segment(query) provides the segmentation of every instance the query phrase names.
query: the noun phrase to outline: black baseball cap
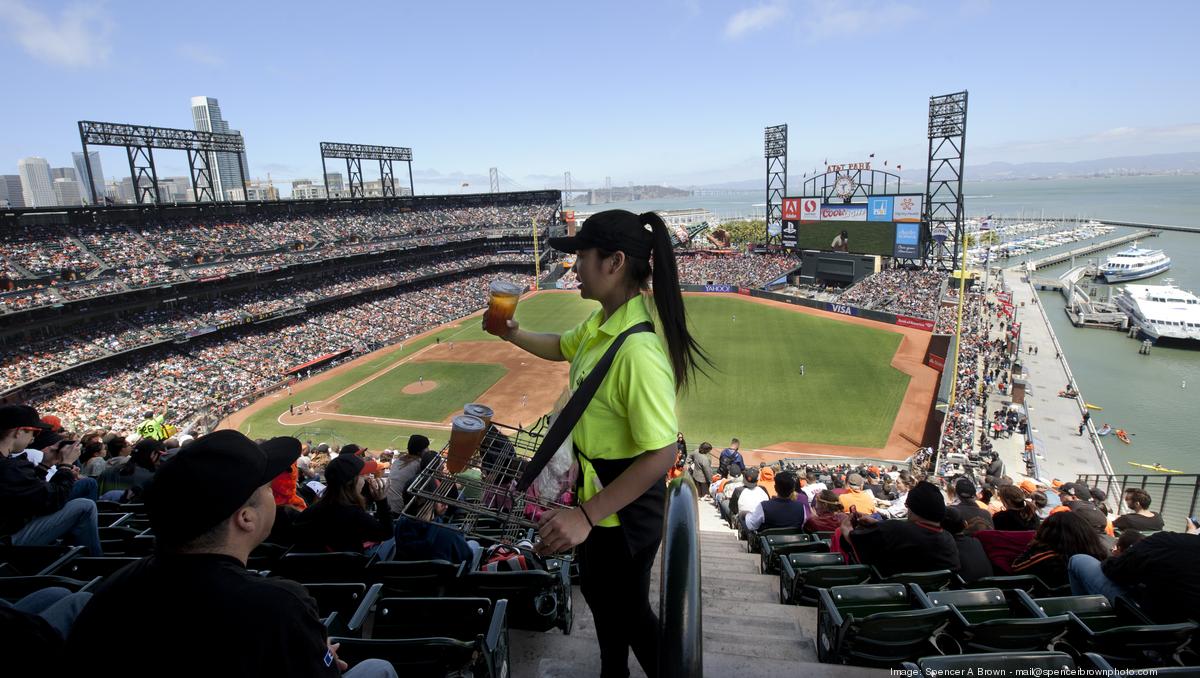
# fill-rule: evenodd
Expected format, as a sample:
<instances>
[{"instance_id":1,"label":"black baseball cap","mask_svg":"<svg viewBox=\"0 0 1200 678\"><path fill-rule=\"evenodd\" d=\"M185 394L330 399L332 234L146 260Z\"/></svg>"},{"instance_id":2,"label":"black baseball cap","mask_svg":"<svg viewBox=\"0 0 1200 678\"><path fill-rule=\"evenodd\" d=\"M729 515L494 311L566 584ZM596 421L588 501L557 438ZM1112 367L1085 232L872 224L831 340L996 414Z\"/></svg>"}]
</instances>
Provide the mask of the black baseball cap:
<instances>
[{"instance_id":1,"label":"black baseball cap","mask_svg":"<svg viewBox=\"0 0 1200 678\"><path fill-rule=\"evenodd\" d=\"M581 249L598 248L611 252L620 251L630 256L648 260L651 256L654 242L653 226L648 222L648 217L655 216L651 211L640 215L625 210L607 210L594 214L586 219L575 236L549 238L549 242L552 247L565 253L575 253Z\"/></svg>"},{"instance_id":2,"label":"black baseball cap","mask_svg":"<svg viewBox=\"0 0 1200 678\"><path fill-rule=\"evenodd\" d=\"M970 479L965 477L959 477L955 483L954 490L956 496L962 499L974 499L976 496L976 487Z\"/></svg>"},{"instance_id":3,"label":"black baseball cap","mask_svg":"<svg viewBox=\"0 0 1200 678\"><path fill-rule=\"evenodd\" d=\"M0 407L0 430L6 430L20 428L44 430L50 427L39 418L37 411L33 407L26 405L5 405Z\"/></svg>"},{"instance_id":4,"label":"black baseball cap","mask_svg":"<svg viewBox=\"0 0 1200 678\"><path fill-rule=\"evenodd\" d=\"M220 430L199 438L173 455L159 467L152 482L147 486L144 497L153 532L159 541L174 545L183 544L205 533L227 519L249 499L256 490L289 469L299 456L301 447L299 439L288 437L275 437L259 445L238 431Z\"/></svg>"},{"instance_id":5,"label":"black baseball cap","mask_svg":"<svg viewBox=\"0 0 1200 678\"><path fill-rule=\"evenodd\" d=\"M362 452L367 448L363 448L353 443L347 443L340 448L339 455L356 455L361 456Z\"/></svg>"}]
</instances>

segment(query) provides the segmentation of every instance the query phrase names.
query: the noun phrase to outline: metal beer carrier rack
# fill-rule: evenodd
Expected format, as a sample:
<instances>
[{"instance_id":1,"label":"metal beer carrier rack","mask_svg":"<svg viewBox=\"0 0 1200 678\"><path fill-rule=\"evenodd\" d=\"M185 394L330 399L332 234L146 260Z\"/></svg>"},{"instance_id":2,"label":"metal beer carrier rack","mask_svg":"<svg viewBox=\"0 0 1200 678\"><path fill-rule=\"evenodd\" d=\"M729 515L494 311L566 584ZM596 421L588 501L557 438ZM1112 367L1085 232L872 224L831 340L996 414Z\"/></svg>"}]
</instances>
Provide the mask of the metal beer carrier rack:
<instances>
[{"instance_id":1,"label":"metal beer carrier rack","mask_svg":"<svg viewBox=\"0 0 1200 678\"><path fill-rule=\"evenodd\" d=\"M529 517L529 512L565 508L564 504L531 497L512 488L525 467L525 461L535 453L548 426L548 417L543 416L528 430L495 422L488 428L480 445L465 468L456 475L446 469L448 444L443 447L437 459L419 472L409 489L409 499L404 508L403 515L426 522L434 522L434 503L444 504L448 507L441 524L456 529L486 545L491 542L514 544L522 540L536 541L536 522ZM463 478L462 473L471 469L479 470L479 478Z\"/></svg>"}]
</instances>

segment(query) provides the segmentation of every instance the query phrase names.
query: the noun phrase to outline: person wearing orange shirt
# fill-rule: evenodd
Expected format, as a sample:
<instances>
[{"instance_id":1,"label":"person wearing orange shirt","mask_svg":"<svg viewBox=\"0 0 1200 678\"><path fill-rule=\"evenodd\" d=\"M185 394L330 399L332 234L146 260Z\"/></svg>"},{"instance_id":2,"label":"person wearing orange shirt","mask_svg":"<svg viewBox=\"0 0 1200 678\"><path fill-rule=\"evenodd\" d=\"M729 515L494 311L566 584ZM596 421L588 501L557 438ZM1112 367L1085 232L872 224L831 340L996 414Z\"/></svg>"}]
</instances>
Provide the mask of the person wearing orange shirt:
<instances>
[{"instance_id":1,"label":"person wearing orange shirt","mask_svg":"<svg viewBox=\"0 0 1200 678\"><path fill-rule=\"evenodd\" d=\"M859 473L851 473L847 480L847 491L839 496L839 501L846 512L850 512L851 507L855 508L860 515L870 515L875 513L875 505L873 493L863 490L864 480Z\"/></svg>"}]
</instances>

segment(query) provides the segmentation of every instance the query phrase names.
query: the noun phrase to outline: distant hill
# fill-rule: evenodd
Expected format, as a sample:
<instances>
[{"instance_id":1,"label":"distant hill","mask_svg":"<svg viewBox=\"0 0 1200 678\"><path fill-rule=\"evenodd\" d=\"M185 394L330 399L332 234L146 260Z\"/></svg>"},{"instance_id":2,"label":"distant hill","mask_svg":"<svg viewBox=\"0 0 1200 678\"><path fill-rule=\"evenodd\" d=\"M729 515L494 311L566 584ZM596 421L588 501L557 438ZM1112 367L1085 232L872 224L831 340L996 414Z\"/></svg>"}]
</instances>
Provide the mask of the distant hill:
<instances>
[{"instance_id":1,"label":"distant hill","mask_svg":"<svg viewBox=\"0 0 1200 678\"><path fill-rule=\"evenodd\" d=\"M967 165L964 174L967 181L975 181L1093 177L1122 175L1175 174L1189 174L1200 173L1200 152L1114 157L1072 162L1044 162L1014 163L996 162L979 165ZM694 188L726 190L763 190L764 178L758 178L698 186ZM901 171L902 182L924 183L926 169L922 167ZM800 187L804 180L803 176L789 176L787 185Z\"/></svg>"}]
</instances>

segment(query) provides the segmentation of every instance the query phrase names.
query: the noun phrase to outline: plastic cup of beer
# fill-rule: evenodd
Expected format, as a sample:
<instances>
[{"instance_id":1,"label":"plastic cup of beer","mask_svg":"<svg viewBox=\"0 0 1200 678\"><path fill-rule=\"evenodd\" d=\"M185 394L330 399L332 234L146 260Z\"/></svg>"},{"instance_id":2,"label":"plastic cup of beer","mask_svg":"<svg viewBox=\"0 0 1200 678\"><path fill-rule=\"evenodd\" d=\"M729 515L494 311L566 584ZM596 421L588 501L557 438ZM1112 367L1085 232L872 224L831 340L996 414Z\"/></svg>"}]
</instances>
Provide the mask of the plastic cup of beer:
<instances>
[{"instance_id":1,"label":"plastic cup of beer","mask_svg":"<svg viewBox=\"0 0 1200 678\"><path fill-rule=\"evenodd\" d=\"M469 403L464 406L464 414L477 417L484 422L485 431L490 427L494 414L493 409L485 405L478 403Z\"/></svg>"},{"instance_id":2,"label":"plastic cup of beer","mask_svg":"<svg viewBox=\"0 0 1200 678\"><path fill-rule=\"evenodd\" d=\"M503 280L497 280L490 283L489 298L489 304L487 314L486 331L493 335L502 337L508 333L507 321L513 317L522 288L514 283Z\"/></svg>"},{"instance_id":3,"label":"plastic cup of beer","mask_svg":"<svg viewBox=\"0 0 1200 678\"><path fill-rule=\"evenodd\" d=\"M447 457L446 470L452 474L460 472L468 466L473 456L480 446L486 429L483 420L477 417L468 415L460 415L453 418Z\"/></svg>"}]
</instances>

